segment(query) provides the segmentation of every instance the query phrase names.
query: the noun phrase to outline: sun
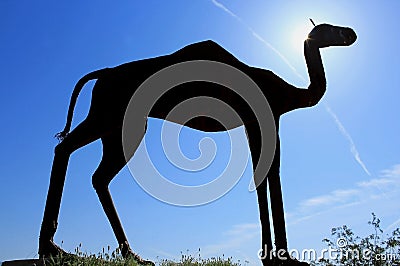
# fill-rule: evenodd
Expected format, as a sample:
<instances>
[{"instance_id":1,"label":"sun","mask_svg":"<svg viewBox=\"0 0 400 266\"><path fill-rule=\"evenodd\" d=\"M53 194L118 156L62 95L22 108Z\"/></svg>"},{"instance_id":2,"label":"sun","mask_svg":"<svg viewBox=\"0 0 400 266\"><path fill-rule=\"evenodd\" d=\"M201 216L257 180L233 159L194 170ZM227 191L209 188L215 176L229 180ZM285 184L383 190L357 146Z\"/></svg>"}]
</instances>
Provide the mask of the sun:
<instances>
[{"instance_id":1,"label":"sun","mask_svg":"<svg viewBox=\"0 0 400 266\"><path fill-rule=\"evenodd\" d=\"M305 23L298 24L294 26L290 33L290 44L292 48L293 49L294 49L296 53L304 51L303 50L303 44L306 39L307 39L308 33L312 30L313 26L309 21L305 21Z\"/></svg>"}]
</instances>

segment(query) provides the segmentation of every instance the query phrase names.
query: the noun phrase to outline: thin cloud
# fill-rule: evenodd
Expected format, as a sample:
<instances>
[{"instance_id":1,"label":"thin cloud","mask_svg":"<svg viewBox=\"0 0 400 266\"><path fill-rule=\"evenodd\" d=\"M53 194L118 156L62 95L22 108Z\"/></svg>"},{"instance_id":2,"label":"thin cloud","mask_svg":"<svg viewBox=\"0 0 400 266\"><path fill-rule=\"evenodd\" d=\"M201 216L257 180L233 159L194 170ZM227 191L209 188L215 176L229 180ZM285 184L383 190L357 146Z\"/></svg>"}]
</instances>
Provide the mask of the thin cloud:
<instances>
[{"instance_id":1,"label":"thin cloud","mask_svg":"<svg viewBox=\"0 0 400 266\"><path fill-rule=\"evenodd\" d=\"M170 253L162 250L157 249L153 249L154 253L157 253L158 255L158 256L169 259L174 260L180 260L178 259L182 256L180 256L173 254Z\"/></svg>"},{"instance_id":2,"label":"thin cloud","mask_svg":"<svg viewBox=\"0 0 400 266\"><path fill-rule=\"evenodd\" d=\"M241 247L244 243L249 241L258 236L260 231L260 225L256 223L250 224L242 224L234 225L231 229L224 233L227 237L223 242L215 244L208 245L202 248L202 254L215 254L221 252L221 250L237 248Z\"/></svg>"},{"instance_id":3,"label":"thin cloud","mask_svg":"<svg viewBox=\"0 0 400 266\"><path fill-rule=\"evenodd\" d=\"M255 233L255 232L257 233L259 229L259 224L255 223L245 223L247 224L242 224L234 225L230 230L226 232L226 234L231 236L240 237L242 238L243 235L246 235L252 232Z\"/></svg>"},{"instance_id":4,"label":"thin cloud","mask_svg":"<svg viewBox=\"0 0 400 266\"><path fill-rule=\"evenodd\" d=\"M398 190L400 186L400 165L398 164L388 169L381 171L380 177L361 182L355 183L350 189L335 190L323 195L316 196L305 200L299 203L298 207L294 213L289 213L288 217L293 221L289 224L294 224L317 216L330 211L337 209L349 207L361 204L370 204L371 201L375 202L378 200L386 200L390 202L398 194ZM387 227L385 230L392 228L400 223L400 219L399 219ZM372 189L377 188L377 191Z\"/></svg>"},{"instance_id":5,"label":"thin cloud","mask_svg":"<svg viewBox=\"0 0 400 266\"><path fill-rule=\"evenodd\" d=\"M348 141L350 145L350 150L353 155L355 159L365 172L367 175L371 176L370 172L367 168L365 164L362 160L354 142L352 138L336 115L326 103L325 105L326 109L329 114L330 114L338 128L341 133Z\"/></svg>"},{"instance_id":6,"label":"thin cloud","mask_svg":"<svg viewBox=\"0 0 400 266\"><path fill-rule=\"evenodd\" d=\"M389 185L395 183L395 180L388 178L376 178L374 179L370 179L372 180L365 181L358 183L358 186L366 188L375 187L380 187Z\"/></svg>"},{"instance_id":7,"label":"thin cloud","mask_svg":"<svg viewBox=\"0 0 400 266\"><path fill-rule=\"evenodd\" d=\"M301 203L300 205L302 209L306 208L310 208L323 207L336 204L339 203L349 202L349 200L352 200L358 196L360 192L358 189L347 189L343 190L335 190L326 195L319 196L308 199L302 202Z\"/></svg>"},{"instance_id":8,"label":"thin cloud","mask_svg":"<svg viewBox=\"0 0 400 266\"><path fill-rule=\"evenodd\" d=\"M231 227L228 231L224 232L225 238L223 241L214 244L210 244L205 246L201 248L201 252L202 256L213 256L217 254L220 254L224 252L231 252L236 249L240 250L244 246L250 243L254 243L254 239L259 238L260 232L260 225L257 223L247 223L245 224L238 224ZM249 256L245 254L241 253L241 256L245 257L246 259L250 261Z\"/></svg>"},{"instance_id":9,"label":"thin cloud","mask_svg":"<svg viewBox=\"0 0 400 266\"><path fill-rule=\"evenodd\" d=\"M398 177L399 179L400 177L400 164L397 164L392 167L392 168L384 170L381 172L383 177L394 178Z\"/></svg>"},{"instance_id":10,"label":"thin cloud","mask_svg":"<svg viewBox=\"0 0 400 266\"><path fill-rule=\"evenodd\" d=\"M330 213L335 210L343 209L351 207L352 208L364 202L360 201L353 201L353 202L342 204L335 205L330 208L326 208L319 211L308 212L306 215L302 215L300 216L297 214L290 214L291 218L289 222L288 221L288 225L292 225L300 223L314 218L327 213Z\"/></svg>"},{"instance_id":11,"label":"thin cloud","mask_svg":"<svg viewBox=\"0 0 400 266\"><path fill-rule=\"evenodd\" d=\"M397 220L382 230L385 232L388 232L392 230L397 227L398 227L398 226L400 223L400 219Z\"/></svg>"},{"instance_id":12,"label":"thin cloud","mask_svg":"<svg viewBox=\"0 0 400 266\"><path fill-rule=\"evenodd\" d=\"M400 164L397 164L392 167L392 168L384 170L381 172L383 177L387 180L389 180L392 182L386 182L386 184L389 184L391 188L395 189L397 186L397 189L400 185ZM400 223L400 219L397 220L382 230L384 230L384 232L388 232L394 228L398 227Z\"/></svg>"}]
</instances>

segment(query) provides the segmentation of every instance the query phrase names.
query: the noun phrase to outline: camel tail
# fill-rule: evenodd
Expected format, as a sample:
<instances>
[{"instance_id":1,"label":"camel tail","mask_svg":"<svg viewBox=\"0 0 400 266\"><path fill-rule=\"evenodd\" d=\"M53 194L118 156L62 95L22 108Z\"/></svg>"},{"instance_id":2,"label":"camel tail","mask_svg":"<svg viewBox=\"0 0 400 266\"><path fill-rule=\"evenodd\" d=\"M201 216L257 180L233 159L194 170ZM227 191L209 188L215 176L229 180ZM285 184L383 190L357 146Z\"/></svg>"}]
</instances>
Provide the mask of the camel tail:
<instances>
[{"instance_id":1,"label":"camel tail","mask_svg":"<svg viewBox=\"0 0 400 266\"><path fill-rule=\"evenodd\" d=\"M66 124L63 130L55 135L55 136L60 142L64 140L67 136L70 130L74 111L77 99L83 87L88 81L100 78L108 69L109 68L105 68L105 69L98 70L87 74L80 79L75 86L71 97L68 111Z\"/></svg>"}]
</instances>

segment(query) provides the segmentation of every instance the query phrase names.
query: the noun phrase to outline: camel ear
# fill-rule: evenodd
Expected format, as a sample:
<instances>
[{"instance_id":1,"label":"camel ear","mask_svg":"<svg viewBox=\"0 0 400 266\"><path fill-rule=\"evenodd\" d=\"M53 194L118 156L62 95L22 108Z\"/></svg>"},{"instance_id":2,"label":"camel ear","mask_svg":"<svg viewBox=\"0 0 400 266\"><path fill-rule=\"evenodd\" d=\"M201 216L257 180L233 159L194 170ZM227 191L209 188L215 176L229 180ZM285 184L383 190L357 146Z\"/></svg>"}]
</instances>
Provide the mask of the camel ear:
<instances>
[{"instance_id":1,"label":"camel ear","mask_svg":"<svg viewBox=\"0 0 400 266\"><path fill-rule=\"evenodd\" d=\"M68 134L68 132L64 131L58 133L55 135L55 139L56 137L59 141L61 143L65 138Z\"/></svg>"}]
</instances>

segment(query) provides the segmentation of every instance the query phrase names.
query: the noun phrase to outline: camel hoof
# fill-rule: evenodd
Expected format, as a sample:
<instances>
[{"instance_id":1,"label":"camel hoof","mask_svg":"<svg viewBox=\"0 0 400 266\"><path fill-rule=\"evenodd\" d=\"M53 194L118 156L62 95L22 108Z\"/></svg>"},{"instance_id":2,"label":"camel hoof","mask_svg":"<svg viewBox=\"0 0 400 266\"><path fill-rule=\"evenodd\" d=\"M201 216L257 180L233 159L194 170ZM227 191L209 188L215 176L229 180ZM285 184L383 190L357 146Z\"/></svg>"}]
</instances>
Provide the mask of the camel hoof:
<instances>
[{"instance_id":1,"label":"camel hoof","mask_svg":"<svg viewBox=\"0 0 400 266\"><path fill-rule=\"evenodd\" d=\"M124 257L128 259L131 259L135 260L138 264L143 265L155 266L155 263L149 260L146 260L142 258L138 255L134 253L131 251L128 253L127 253Z\"/></svg>"},{"instance_id":2,"label":"camel hoof","mask_svg":"<svg viewBox=\"0 0 400 266\"><path fill-rule=\"evenodd\" d=\"M129 242L124 242L124 243L120 245L121 252L122 256L126 259L131 259L135 260L138 264L143 265L148 265L155 266L155 265L152 261L146 260L142 258L138 255L133 252L130 247L128 243Z\"/></svg>"},{"instance_id":3,"label":"camel hoof","mask_svg":"<svg viewBox=\"0 0 400 266\"><path fill-rule=\"evenodd\" d=\"M299 261L296 259L288 258L284 260L280 260L276 258L272 264L272 265L277 266L310 266L310 264L306 262L300 261Z\"/></svg>"},{"instance_id":4,"label":"camel hoof","mask_svg":"<svg viewBox=\"0 0 400 266\"><path fill-rule=\"evenodd\" d=\"M61 255L65 255L69 254L51 240L44 241L40 240L39 241L39 257L42 258L46 258L55 257Z\"/></svg>"}]
</instances>

